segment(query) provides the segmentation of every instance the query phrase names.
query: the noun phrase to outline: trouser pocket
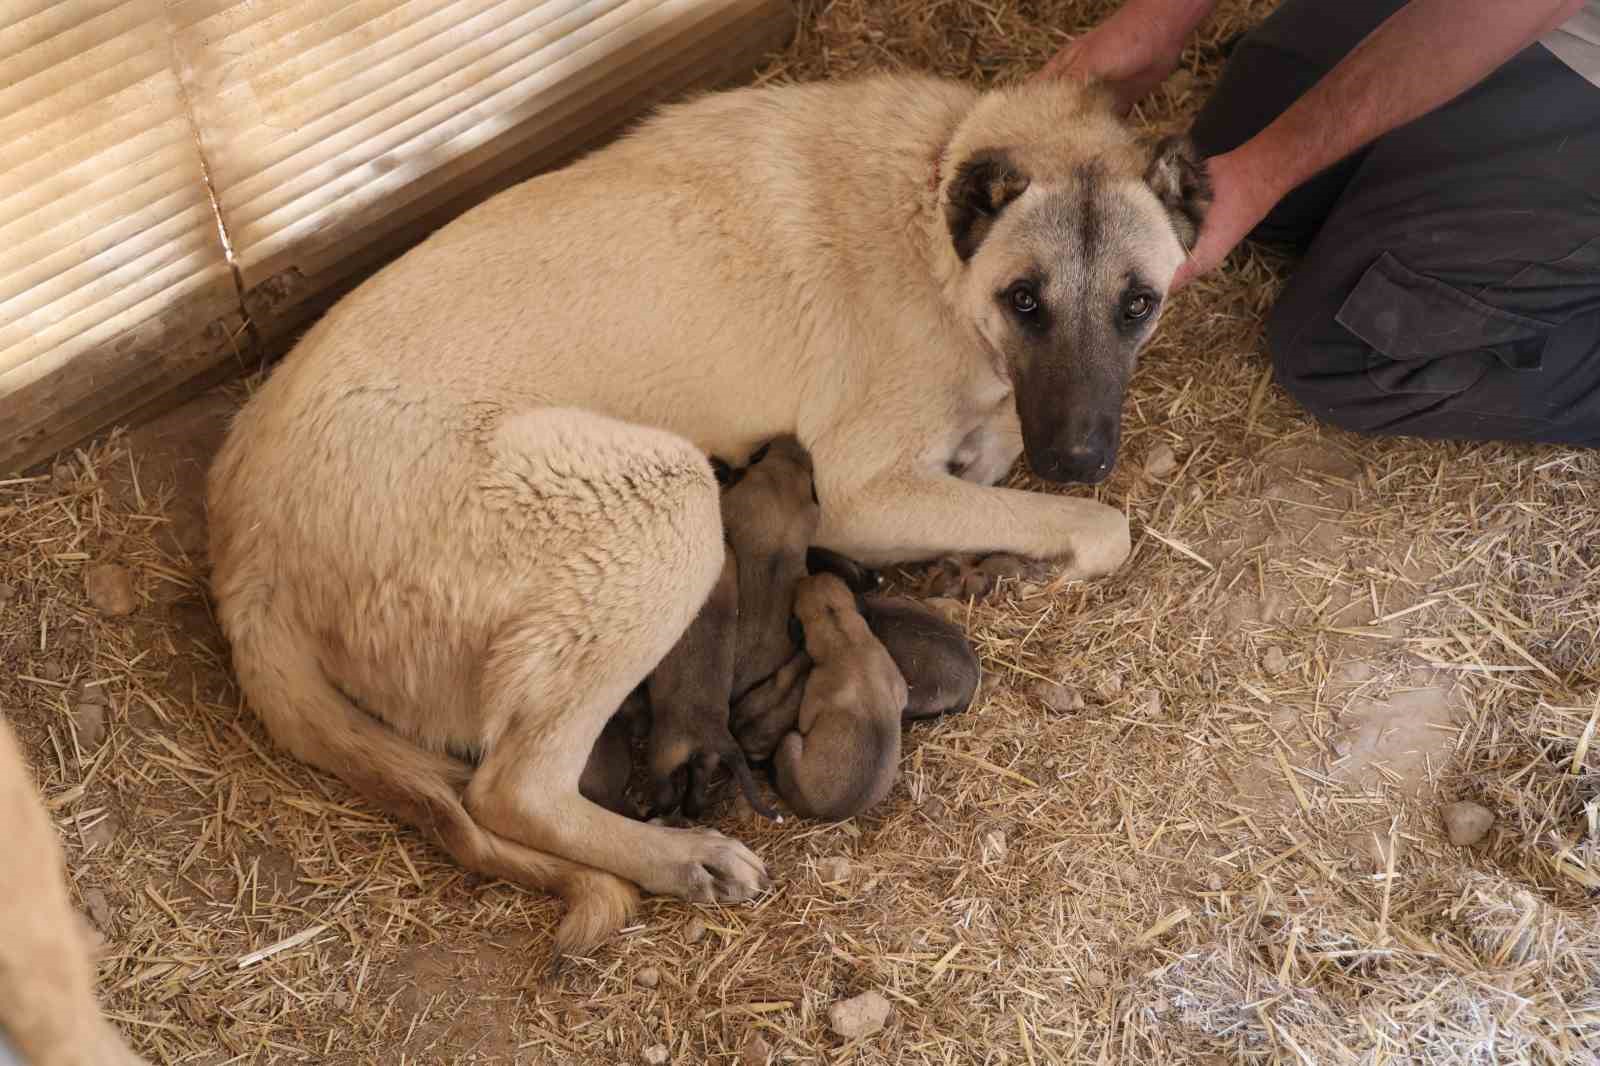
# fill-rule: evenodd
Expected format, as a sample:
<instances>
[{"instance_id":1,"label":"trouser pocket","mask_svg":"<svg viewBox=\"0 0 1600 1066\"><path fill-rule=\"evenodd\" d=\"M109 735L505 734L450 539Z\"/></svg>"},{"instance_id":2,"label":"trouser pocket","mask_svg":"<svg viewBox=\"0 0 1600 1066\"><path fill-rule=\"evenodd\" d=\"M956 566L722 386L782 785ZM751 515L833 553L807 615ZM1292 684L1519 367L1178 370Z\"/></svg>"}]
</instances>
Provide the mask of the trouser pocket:
<instances>
[{"instance_id":1,"label":"trouser pocket","mask_svg":"<svg viewBox=\"0 0 1600 1066\"><path fill-rule=\"evenodd\" d=\"M1465 391L1500 366L1513 371L1537 372L1542 364L1545 347L1556 323L1508 312L1473 297L1444 282L1409 269L1386 251L1365 273L1336 315L1336 321L1368 346L1367 373L1375 386L1392 393L1450 395Z\"/></svg>"}]
</instances>

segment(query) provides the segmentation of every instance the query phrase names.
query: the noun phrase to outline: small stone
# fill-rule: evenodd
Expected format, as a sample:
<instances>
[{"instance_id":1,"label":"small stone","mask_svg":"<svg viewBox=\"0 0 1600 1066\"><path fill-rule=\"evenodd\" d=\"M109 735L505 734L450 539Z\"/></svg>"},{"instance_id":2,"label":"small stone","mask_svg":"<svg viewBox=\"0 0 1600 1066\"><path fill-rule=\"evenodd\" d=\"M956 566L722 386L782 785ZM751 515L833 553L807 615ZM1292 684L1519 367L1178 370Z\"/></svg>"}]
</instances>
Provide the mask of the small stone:
<instances>
[{"instance_id":1,"label":"small stone","mask_svg":"<svg viewBox=\"0 0 1600 1066\"><path fill-rule=\"evenodd\" d=\"M116 564L97 564L85 569L84 582L86 594L91 603L100 613L112 617L121 617L132 613L137 607L139 602L134 587L131 573L125 568Z\"/></svg>"},{"instance_id":2,"label":"small stone","mask_svg":"<svg viewBox=\"0 0 1600 1066\"><path fill-rule=\"evenodd\" d=\"M875 1033L883 1029L892 1013L891 1004L877 991L870 991L834 1004L828 1010L829 1027L839 1036L848 1040L858 1039Z\"/></svg>"},{"instance_id":3,"label":"small stone","mask_svg":"<svg viewBox=\"0 0 1600 1066\"><path fill-rule=\"evenodd\" d=\"M1070 713L1082 710L1086 704L1081 694L1071 687L1050 681L1038 680L1033 684L1033 693L1047 709L1057 713Z\"/></svg>"},{"instance_id":4,"label":"small stone","mask_svg":"<svg viewBox=\"0 0 1600 1066\"><path fill-rule=\"evenodd\" d=\"M998 828L993 828L983 833L980 839L980 849L981 861L983 865L1003 862L1006 858L1008 853L1008 845L1004 831Z\"/></svg>"},{"instance_id":5,"label":"small stone","mask_svg":"<svg viewBox=\"0 0 1600 1066\"><path fill-rule=\"evenodd\" d=\"M1483 839L1495 821L1493 813L1478 804L1468 801L1461 801L1446 805L1441 813L1450 841L1457 846L1472 846Z\"/></svg>"},{"instance_id":6,"label":"small stone","mask_svg":"<svg viewBox=\"0 0 1600 1066\"><path fill-rule=\"evenodd\" d=\"M105 707L102 703L80 700L73 709L72 722L79 746L86 751L97 749L103 742L106 736Z\"/></svg>"},{"instance_id":7,"label":"small stone","mask_svg":"<svg viewBox=\"0 0 1600 1066\"><path fill-rule=\"evenodd\" d=\"M684 938L685 942L692 945L700 942L705 936L707 932L706 922L697 917L690 920L684 928Z\"/></svg>"},{"instance_id":8,"label":"small stone","mask_svg":"<svg viewBox=\"0 0 1600 1066\"><path fill-rule=\"evenodd\" d=\"M1144 464L1146 473L1153 478L1166 478L1176 471L1178 467L1178 462L1173 449L1165 443L1155 445L1148 453Z\"/></svg>"},{"instance_id":9,"label":"small stone","mask_svg":"<svg viewBox=\"0 0 1600 1066\"><path fill-rule=\"evenodd\" d=\"M101 849L110 845L116 838L119 828L116 816L108 816L86 831L83 838L86 846L97 849Z\"/></svg>"},{"instance_id":10,"label":"small stone","mask_svg":"<svg viewBox=\"0 0 1600 1066\"><path fill-rule=\"evenodd\" d=\"M1086 982L1091 988L1102 989L1108 986L1110 982L1109 976L1102 970L1096 968L1089 970L1086 976Z\"/></svg>"},{"instance_id":11,"label":"small stone","mask_svg":"<svg viewBox=\"0 0 1600 1066\"><path fill-rule=\"evenodd\" d=\"M1104 702L1112 702L1122 694L1124 682L1120 672L1113 671L1105 676L1096 687L1096 694Z\"/></svg>"},{"instance_id":12,"label":"small stone","mask_svg":"<svg viewBox=\"0 0 1600 1066\"><path fill-rule=\"evenodd\" d=\"M949 597L933 597L923 601L926 606L936 611L946 620L953 624L960 625L966 621L967 613L967 606L960 601Z\"/></svg>"},{"instance_id":13,"label":"small stone","mask_svg":"<svg viewBox=\"0 0 1600 1066\"><path fill-rule=\"evenodd\" d=\"M758 1034L751 1034L742 1047L740 1055L740 1066L769 1066L772 1056L772 1049L762 1036Z\"/></svg>"},{"instance_id":14,"label":"small stone","mask_svg":"<svg viewBox=\"0 0 1600 1066\"><path fill-rule=\"evenodd\" d=\"M643 1061L651 1066L663 1066L670 1060L670 1052L665 1044L656 1044L644 1049L642 1055Z\"/></svg>"},{"instance_id":15,"label":"small stone","mask_svg":"<svg viewBox=\"0 0 1600 1066\"><path fill-rule=\"evenodd\" d=\"M104 892L97 888L89 888L82 893L84 905L95 925L103 932L108 933L112 931L113 919L113 912L108 899Z\"/></svg>"},{"instance_id":16,"label":"small stone","mask_svg":"<svg viewBox=\"0 0 1600 1066\"><path fill-rule=\"evenodd\" d=\"M818 877L823 884L842 884L850 879L851 865L847 858L835 856L820 860L816 866Z\"/></svg>"},{"instance_id":17,"label":"small stone","mask_svg":"<svg viewBox=\"0 0 1600 1066\"><path fill-rule=\"evenodd\" d=\"M1281 648L1274 646L1268 649L1262 658L1261 664L1265 673L1275 676L1287 672L1290 667L1289 657Z\"/></svg>"},{"instance_id":18,"label":"small stone","mask_svg":"<svg viewBox=\"0 0 1600 1066\"><path fill-rule=\"evenodd\" d=\"M660 981L660 970L654 966L641 969L635 976L634 982L645 989L653 989L657 987Z\"/></svg>"}]
</instances>

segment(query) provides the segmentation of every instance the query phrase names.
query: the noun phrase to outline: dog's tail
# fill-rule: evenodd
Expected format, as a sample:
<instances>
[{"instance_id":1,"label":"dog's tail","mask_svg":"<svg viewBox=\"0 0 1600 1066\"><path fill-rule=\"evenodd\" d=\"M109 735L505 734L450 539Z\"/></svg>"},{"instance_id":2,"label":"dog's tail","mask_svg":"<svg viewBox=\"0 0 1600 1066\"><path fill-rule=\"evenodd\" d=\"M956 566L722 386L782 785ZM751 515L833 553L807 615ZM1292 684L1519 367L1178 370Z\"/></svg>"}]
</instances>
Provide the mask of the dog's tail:
<instances>
[{"instance_id":1,"label":"dog's tail","mask_svg":"<svg viewBox=\"0 0 1600 1066\"><path fill-rule=\"evenodd\" d=\"M558 955L585 954L623 926L640 898L637 886L612 874L532 849L488 831L472 819L461 798L472 769L464 762L418 747L357 707L326 677L305 637L277 616L270 604L224 603L221 611L241 688L275 741L298 758L340 778L374 805L424 831L461 865L474 871L554 893L569 907L554 936Z\"/></svg>"}]
</instances>

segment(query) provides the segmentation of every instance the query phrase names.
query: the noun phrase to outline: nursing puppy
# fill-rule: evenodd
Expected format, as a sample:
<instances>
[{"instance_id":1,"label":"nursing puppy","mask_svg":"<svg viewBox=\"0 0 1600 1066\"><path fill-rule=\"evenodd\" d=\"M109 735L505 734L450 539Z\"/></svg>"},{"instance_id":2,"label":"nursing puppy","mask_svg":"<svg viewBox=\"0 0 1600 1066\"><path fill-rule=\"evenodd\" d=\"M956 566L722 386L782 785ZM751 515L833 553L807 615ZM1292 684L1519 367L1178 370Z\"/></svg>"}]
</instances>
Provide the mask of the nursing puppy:
<instances>
[{"instance_id":1,"label":"nursing puppy","mask_svg":"<svg viewBox=\"0 0 1600 1066\"><path fill-rule=\"evenodd\" d=\"M831 574L818 574L800 582L795 609L804 631L807 653L812 661L795 729L784 736L772 761L778 792L797 815L840 821L876 805L890 792L897 777L901 743L901 718L908 698L907 685L895 663L856 608L855 596L842 580Z\"/></svg>"},{"instance_id":2,"label":"nursing puppy","mask_svg":"<svg viewBox=\"0 0 1600 1066\"><path fill-rule=\"evenodd\" d=\"M24 762L10 726L0 714L0 831L6 842L7 859L0 861L0 1061L10 1061L7 1051L15 1051L26 1066L142 1066L144 1060L131 1051L101 1012L94 993L94 968L82 918L69 901L63 857L57 835Z\"/></svg>"},{"instance_id":3,"label":"nursing puppy","mask_svg":"<svg viewBox=\"0 0 1600 1066\"><path fill-rule=\"evenodd\" d=\"M705 455L743 459L761 442L792 432L811 450L821 511L816 542L873 564L996 551L1055 561L1066 576L1089 577L1115 569L1130 550L1126 517L1092 500L992 487L1024 449L1036 473L1061 482L1101 480L1114 460L1124 386L1198 224L1204 197L1200 172L1183 142L1140 143L1098 93L1060 82L986 92L925 77L879 77L848 83L758 88L712 95L664 111L609 148L505 191L458 218L348 294L313 327L238 416L209 476L213 590L242 690L277 744L427 832L465 867L560 893L570 904L557 947L586 948L620 925L642 889L697 900L745 900L768 883L759 858L722 835L629 821L581 796L579 778L605 722L683 635L724 565L717 484ZM482 763L463 770L449 750L480 752Z\"/></svg>"},{"instance_id":4,"label":"nursing puppy","mask_svg":"<svg viewBox=\"0 0 1600 1066\"><path fill-rule=\"evenodd\" d=\"M905 723L963 711L969 706L981 680L980 664L963 631L929 608L911 599L869 592L879 584L878 574L838 554L814 549L807 558L811 574L829 573L841 579L856 596L856 607L872 633L889 653L906 683L909 694L900 720ZM795 728L813 660L803 648L783 667L733 706L733 731L749 760L769 760L785 735Z\"/></svg>"}]
</instances>

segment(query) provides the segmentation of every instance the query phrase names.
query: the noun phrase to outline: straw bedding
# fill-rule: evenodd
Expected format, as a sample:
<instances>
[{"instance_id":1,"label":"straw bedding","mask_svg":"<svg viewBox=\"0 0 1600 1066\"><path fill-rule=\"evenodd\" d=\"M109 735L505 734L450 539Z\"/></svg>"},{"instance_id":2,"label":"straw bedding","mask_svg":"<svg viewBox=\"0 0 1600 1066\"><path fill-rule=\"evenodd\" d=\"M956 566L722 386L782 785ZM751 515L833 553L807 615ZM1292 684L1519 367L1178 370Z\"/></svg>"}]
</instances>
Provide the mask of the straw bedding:
<instances>
[{"instance_id":1,"label":"straw bedding","mask_svg":"<svg viewBox=\"0 0 1600 1066\"><path fill-rule=\"evenodd\" d=\"M1600 1058L1599 753L1593 750L1600 712L1600 459L1588 452L1360 439L1313 425L1271 382L1260 330L1285 264L1248 252L1180 297L1133 385L1120 471L1100 492L1134 516L1134 559L1115 578L1091 585L1009 584L993 601L961 608L988 677L969 713L909 733L902 782L883 807L846 825L766 824L729 802L718 820L765 856L778 887L758 904L720 909L650 899L632 928L592 958L547 974L553 900L468 876L332 782L273 752L233 687L205 597L200 473L243 386L214 394L170 417L62 458L48 475L0 483L0 706L17 724L66 843L77 900L106 938L100 967L108 1010L155 1062L810 1063L1570 1063ZM885 69L925 69L989 84L1027 72L1113 5L1052 0L806 1L798 38L762 72L764 80L811 79ZM1160 129L1179 127L1219 73L1221 43L1272 5L1229 1L1138 119ZM830 1006L869 991L892 1007L884 1029L848 1040L830 1029ZM1477 846L1451 845L1439 809L1456 799L1481 803L1496 821ZM130 615L106 614L90 600L84 575L102 563L95 599L112 608L121 575L137 599Z\"/></svg>"}]
</instances>

